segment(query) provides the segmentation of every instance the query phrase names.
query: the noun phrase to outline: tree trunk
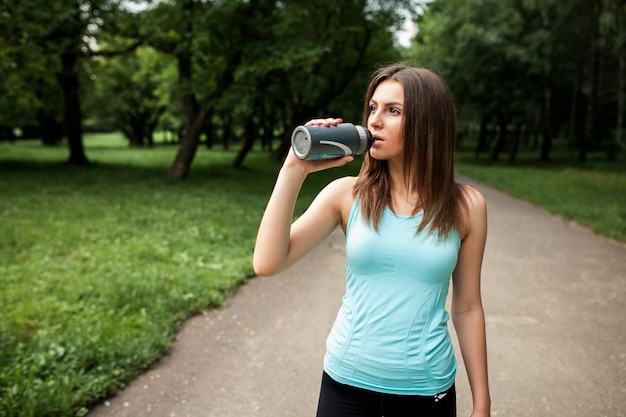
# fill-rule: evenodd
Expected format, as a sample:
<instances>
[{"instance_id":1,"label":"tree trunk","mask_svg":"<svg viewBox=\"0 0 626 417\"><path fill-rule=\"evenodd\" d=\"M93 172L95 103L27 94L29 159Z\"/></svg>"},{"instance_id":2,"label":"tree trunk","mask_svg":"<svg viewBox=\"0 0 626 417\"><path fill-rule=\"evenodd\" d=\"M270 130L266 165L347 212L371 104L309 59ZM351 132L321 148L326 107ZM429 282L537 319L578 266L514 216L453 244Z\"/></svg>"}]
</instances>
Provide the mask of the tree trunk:
<instances>
[{"instance_id":1,"label":"tree trunk","mask_svg":"<svg viewBox=\"0 0 626 417\"><path fill-rule=\"evenodd\" d=\"M12 127L4 126L0 126L0 142L7 140L11 142L12 143L14 143L16 138L15 137Z\"/></svg>"},{"instance_id":2,"label":"tree trunk","mask_svg":"<svg viewBox=\"0 0 626 417\"><path fill-rule=\"evenodd\" d=\"M511 146L509 152L509 156L508 161L511 165L515 163L521 137L521 124L517 123L513 134Z\"/></svg>"},{"instance_id":3,"label":"tree trunk","mask_svg":"<svg viewBox=\"0 0 626 417\"><path fill-rule=\"evenodd\" d=\"M64 120L65 128L70 154L68 162L75 165L84 165L89 163L84 151L82 139L82 117L80 103L78 71L78 56L70 52L61 53L62 69L59 79L64 99Z\"/></svg>"},{"instance_id":4,"label":"tree trunk","mask_svg":"<svg viewBox=\"0 0 626 417\"><path fill-rule=\"evenodd\" d=\"M222 146L224 150L228 150L234 138L234 132L232 120L232 116L229 114L224 114L223 118L222 139Z\"/></svg>"},{"instance_id":5,"label":"tree trunk","mask_svg":"<svg viewBox=\"0 0 626 417\"><path fill-rule=\"evenodd\" d=\"M626 79L626 59L624 56L626 53L626 48L623 47L623 40L618 48L618 65L617 108L615 135L613 143L608 152L607 158L610 162L615 159L617 154L623 148L622 139L624 118L625 106L625 99L626 91L625 93Z\"/></svg>"},{"instance_id":6,"label":"tree trunk","mask_svg":"<svg viewBox=\"0 0 626 417\"><path fill-rule=\"evenodd\" d=\"M494 147L490 153L488 158L488 162L494 162L498 160L500 152L504 149L506 144L508 133L508 121L503 119L499 119L499 136L497 141Z\"/></svg>"},{"instance_id":7,"label":"tree trunk","mask_svg":"<svg viewBox=\"0 0 626 417\"><path fill-rule=\"evenodd\" d=\"M572 85L570 112L568 131L568 148L574 148L577 141L576 138L577 112L579 94L580 86L580 69L579 65L576 65L575 70L574 81Z\"/></svg>"},{"instance_id":8,"label":"tree trunk","mask_svg":"<svg viewBox=\"0 0 626 417\"><path fill-rule=\"evenodd\" d=\"M589 62L589 78L589 94L585 127L585 133L581 145L578 162L582 163L586 161L587 152L589 147L592 143L595 130L595 118L597 102L599 79L599 44L600 40L599 17L599 5L593 6L593 15L591 16L593 28L592 35L590 40L591 44L591 50Z\"/></svg>"},{"instance_id":9,"label":"tree trunk","mask_svg":"<svg viewBox=\"0 0 626 417\"><path fill-rule=\"evenodd\" d=\"M204 120L205 112L201 109L197 100L193 89L192 56L191 34L193 34L193 18L194 0L185 0L182 5L184 14L187 18L186 29L190 37L186 45L181 45L181 51L177 54L179 78L180 85L183 92L183 106L185 114L185 124L184 135L181 139L178 153L170 169L170 175L182 179L187 177L199 143L199 138Z\"/></svg>"},{"instance_id":10,"label":"tree trunk","mask_svg":"<svg viewBox=\"0 0 626 417\"><path fill-rule=\"evenodd\" d=\"M547 161L552 147L552 89L551 76L552 66L550 63L543 71L542 76L543 98L541 108L541 133L542 139L540 151L540 161ZM541 12L542 16L542 26L548 33L552 33L553 31L552 19L549 13L545 9ZM551 57L553 53L552 47L547 50L547 57Z\"/></svg>"},{"instance_id":11,"label":"tree trunk","mask_svg":"<svg viewBox=\"0 0 626 417\"><path fill-rule=\"evenodd\" d=\"M542 118L542 137L540 159L542 161L548 161L550 153L552 149L552 137L551 118L552 90L547 84L544 88L544 94Z\"/></svg>"},{"instance_id":12,"label":"tree trunk","mask_svg":"<svg viewBox=\"0 0 626 417\"><path fill-rule=\"evenodd\" d=\"M232 164L237 168L241 167L241 166L245 158L248 153L253 147L255 139L258 134L258 127L254 121L252 116L250 116L247 122L245 127L245 131L243 137L243 143L241 148Z\"/></svg>"},{"instance_id":13,"label":"tree trunk","mask_svg":"<svg viewBox=\"0 0 626 417\"><path fill-rule=\"evenodd\" d=\"M541 127L541 116L542 112L540 106L537 106L533 114L533 118L531 126L530 138L531 138L529 146L529 150L535 151L538 146Z\"/></svg>"},{"instance_id":14,"label":"tree trunk","mask_svg":"<svg viewBox=\"0 0 626 417\"><path fill-rule=\"evenodd\" d=\"M173 164L170 169L170 175L182 179L186 178L189 173L191 165L196 153L203 124L206 113L201 109L193 93L188 93L183 97L183 101L185 110L185 132L180 141L179 150Z\"/></svg>"},{"instance_id":15,"label":"tree trunk","mask_svg":"<svg viewBox=\"0 0 626 417\"><path fill-rule=\"evenodd\" d=\"M162 115L166 110L166 106L161 106L156 110L148 113L146 117L145 126L145 132L144 137L148 146L153 148L155 144L154 139L154 132Z\"/></svg>"},{"instance_id":16,"label":"tree trunk","mask_svg":"<svg viewBox=\"0 0 626 417\"><path fill-rule=\"evenodd\" d=\"M206 145L207 149L212 149L213 147L215 136L215 128L216 128L211 116L207 114L203 126L203 130L206 137Z\"/></svg>"},{"instance_id":17,"label":"tree trunk","mask_svg":"<svg viewBox=\"0 0 626 417\"><path fill-rule=\"evenodd\" d=\"M63 128L61 123L52 115L40 109L37 116L39 126L41 131L41 137L43 146L54 146L58 145L61 141L63 137Z\"/></svg>"},{"instance_id":18,"label":"tree trunk","mask_svg":"<svg viewBox=\"0 0 626 417\"><path fill-rule=\"evenodd\" d=\"M181 139L178 153L173 164L170 169L170 175L182 179L186 178L189 173L191 165L198 147L202 125L205 115L204 111L199 109L194 114L187 127L184 137Z\"/></svg>"},{"instance_id":19,"label":"tree trunk","mask_svg":"<svg viewBox=\"0 0 626 417\"><path fill-rule=\"evenodd\" d=\"M489 117L483 116L481 120L480 128L479 133L477 145L475 151L475 158L478 159L481 153L485 148L488 141L488 135L489 135L488 131Z\"/></svg>"},{"instance_id":20,"label":"tree trunk","mask_svg":"<svg viewBox=\"0 0 626 417\"><path fill-rule=\"evenodd\" d=\"M262 149L267 150L271 152L272 150L272 144L274 137L274 133L275 121L273 117L268 120L264 118L262 122L263 124L263 133L261 138L262 140Z\"/></svg>"},{"instance_id":21,"label":"tree trunk","mask_svg":"<svg viewBox=\"0 0 626 417\"><path fill-rule=\"evenodd\" d=\"M139 117L131 117L130 124L130 129L131 135L129 138L131 148L132 147L140 147L144 145L144 136L145 134L144 125L145 127L143 118Z\"/></svg>"}]
</instances>

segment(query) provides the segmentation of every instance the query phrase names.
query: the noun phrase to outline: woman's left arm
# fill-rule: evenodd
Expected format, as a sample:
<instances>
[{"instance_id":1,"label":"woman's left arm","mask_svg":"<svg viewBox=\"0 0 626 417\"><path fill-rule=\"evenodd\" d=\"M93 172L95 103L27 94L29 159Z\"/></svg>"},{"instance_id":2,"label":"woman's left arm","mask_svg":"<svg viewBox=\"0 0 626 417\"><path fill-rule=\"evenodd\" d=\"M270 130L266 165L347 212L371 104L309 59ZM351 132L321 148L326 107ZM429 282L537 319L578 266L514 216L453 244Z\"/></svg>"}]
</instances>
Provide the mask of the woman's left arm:
<instances>
[{"instance_id":1,"label":"woman's left arm","mask_svg":"<svg viewBox=\"0 0 626 417\"><path fill-rule=\"evenodd\" d=\"M482 306L480 281L483 255L486 241L487 227L487 215L486 202L482 194L472 187L465 187L465 194L469 209L466 217L464 235L462 239L457 265L452 276L453 283L452 306L452 319L458 338L472 393L473 407L472 417L489 417L491 405L488 382L486 338L484 312Z\"/></svg>"}]
</instances>

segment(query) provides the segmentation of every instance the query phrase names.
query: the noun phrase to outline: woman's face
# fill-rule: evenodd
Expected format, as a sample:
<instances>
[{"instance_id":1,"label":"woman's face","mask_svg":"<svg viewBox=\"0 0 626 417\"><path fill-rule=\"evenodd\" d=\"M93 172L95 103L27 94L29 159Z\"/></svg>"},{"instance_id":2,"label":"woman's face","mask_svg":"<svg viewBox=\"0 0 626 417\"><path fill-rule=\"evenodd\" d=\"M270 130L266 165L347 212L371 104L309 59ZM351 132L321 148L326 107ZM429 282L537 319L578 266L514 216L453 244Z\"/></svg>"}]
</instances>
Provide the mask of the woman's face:
<instances>
[{"instance_id":1,"label":"woman's face","mask_svg":"<svg viewBox=\"0 0 626 417\"><path fill-rule=\"evenodd\" d=\"M367 122L368 128L372 134L375 140L370 150L370 155L374 158L380 160L388 160L402 157L403 148L402 127L403 127L404 91L402 86L399 82L392 80L385 80L378 85L375 90L369 103L369 107L370 113Z\"/></svg>"}]
</instances>

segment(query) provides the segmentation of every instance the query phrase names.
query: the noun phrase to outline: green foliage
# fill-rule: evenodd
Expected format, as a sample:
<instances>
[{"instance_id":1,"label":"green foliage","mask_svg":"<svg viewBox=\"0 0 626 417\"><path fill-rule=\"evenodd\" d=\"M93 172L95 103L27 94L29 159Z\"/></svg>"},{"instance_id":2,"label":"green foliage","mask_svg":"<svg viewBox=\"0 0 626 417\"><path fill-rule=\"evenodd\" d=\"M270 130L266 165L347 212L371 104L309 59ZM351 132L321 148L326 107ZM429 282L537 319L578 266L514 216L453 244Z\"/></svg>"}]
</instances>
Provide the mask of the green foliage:
<instances>
[{"instance_id":1,"label":"green foliage","mask_svg":"<svg viewBox=\"0 0 626 417\"><path fill-rule=\"evenodd\" d=\"M333 111L351 120L360 117L361 109L360 101L368 75L376 62L399 58L399 53L394 49L389 28L397 15L382 7L375 14L368 11L365 2L344 1L334 2L297 0L288 2L258 1L255 8L231 5L214 10L211 22L212 36L206 37L203 50L214 51L228 47L230 52L239 51L239 63L233 72L233 84L218 103L208 89L199 92L206 100L206 107L220 114L231 114L235 121L252 117L264 118L258 114L274 118L274 125L288 129L308 118ZM215 75L214 66L204 65L199 70L200 80L223 79L219 72ZM231 55L223 54L217 70L227 68ZM346 96L353 98L347 103ZM204 62L205 57L197 57Z\"/></svg>"},{"instance_id":2,"label":"green foliage","mask_svg":"<svg viewBox=\"0 0 626 417\"><path fill-rule=\"evenodd\" d=\"M533 65L530 61L540 59L537 49L533 49L524 43L524 36L537 37L535 32L528 33L527 23L524 18L512 5L512 1L484 0L470 0L459 3L454 1L439 0L424 18L424 22L420 26L420 42L415 45L412 53L428 66L432 66L443 75L454 92L460 106L479 106L483 112L515 111L514 106L518 106L521 98L535 98L541 90L537 89L537 71L532 69Z\"/></svg>"},{"instance_id":3,"label":"green foliage","mask_svg":"<svg viewBox=\"0 0 626 417\"><path fill-rule=\"evenodd\" d=\"M176 148L163 146L148 150L127 148L120 135L89 135L85 143L95 164L82 168L61 164L65 158L63 149L43 148L32 141L19 141L14 145L0 144L0 271L0 399L0 415L27 417L83 415L90 404L122 388L129 379L148 367L168 350L178 326L186 317L212 307L222 307L238 286L252 274L251 255L258 224L273 185L279 165L260 152L253 152L242 170L231 168L232 152L198 150L195 173L183 183L166 176L166 169ZM298 209L299 213L331 177L357 171L357 163L349 167L314 176L306 184Z\"/></svg>"},{"instance_id":4,"label":"green foliage","mask_svg":"<svg viewBox=\"0 0 626 417\"><path fill-rule=\"evenodd\" d=\"M443 75L455 96L462 124L471 123L484 125L477 152L486 151L495 159L505 144L513 143L512 148L517 149L518 144L512 132L519 128L541 135L540 158L546 161L549 157L553 141L565 136L572 146L580 150L579 159L583 161L586 150L604 150L610 159L623 144L621 137L626 92L624 85L626 76L623 60L624 31L619 24L626 17L626 8L622 2L611 0L592 1L582 0L561 1L509 0L436 0L429 5L425 14L418 18L419 34L408 55ZM489 138L500 135L497 141Z\"/></svg>"},{"instance_id":5,"label":"green foliage","mask_svg":"<svg viewBox=\"0 0 626 417\"><path fill-rule=\"evenodd\" d=\"M273 131L286 142L284 132L312 117L334 114L352 121L360 120L362 109L361 97L369 75L379 63L399 60L400 52L393 40L393 31L400 26L404 13L425 2L416 0L337 1L299 0L216 1L178 0L145 3L128 11L129 2L114 0L81 1L72 3L54 0L41 5L10 0L6 3L11 20L5 31L0 23L0 45L10 48L5 66L11 79L5 95L0 96L0 117L6 115L7 123L21 125L16 115L27 115L30 123L42 125L37 115L45 108L59 129L64 125L72 163L87 163L81 144L81 113L86 116L86 129L109 128L122 129L133 144L142 143L165 107L169 110L163 119L163 128L193 135L200 131L200 122L204 120L203 131L223 134L225 143L234 130L243 140L261 137L266 146ZM145 50L166 53L177 65L147 59ZM46 81L45 87L33 92L27 76L36 76ZM150 46L137 53L121 56L140 44ZM190 120L199 122L188 130Z\"/></svg>"},{"instance_id":6,"label":"green foliage","mask_svg":"<svg viewBox=\"0 0 626 417\"><path fill-rule=\"evenodd\" d=\"M146 46L127 54L111 57L95 57L90 67L90 88L85 95L85 112L91 116L85 122L85 126L91 130L106 131L122 131L133 146L149 144L152 140L152 134L161 116L170 106L176 83L176 70L173 58L157 51L150 47Z\"/></svg>"},{"instance_id":7,"label":"green foliage","mask_svg":"<svg viewBox=\"0 0 626 417\"><path fill-rule=\"evenodd\" d=\"M0 126L16 127L37 125L37 113L41 110L59 116L47 98L59 100L60 94L55 77L55 72L59 64L55 59L47 55L43 45L30 41L31 35L30 31L36 26L40 19L48 16L46 11L41 11L39 19L31 15L33 7L23 2L6 2L0 6Z\"/></svg>"},{"instance_id":8,"label":"green foliage","mask_svg":"<svg viewBox=\"0 0 626 417\"><path fill-rule=\"evenodd\" d=\"M75 163L86 163L87 159L83 153L80 99L81 83L84 79L84 59L95 54L112 54L112 50L102 51L97 38L104 33L122 40L121 31L129 32L135 21L119 9L120 0L98 0L71 2L63 0L35 0L27 2L16 0L7 0L0 3L0 45L5 51L0 69L0 126L5 132L16 127L36 127L44 145L58 144L64 134L68 139L70 154L69 160ZM121 42L123 50L129 49L129 41Z\"/></svg>"}]
</instances>

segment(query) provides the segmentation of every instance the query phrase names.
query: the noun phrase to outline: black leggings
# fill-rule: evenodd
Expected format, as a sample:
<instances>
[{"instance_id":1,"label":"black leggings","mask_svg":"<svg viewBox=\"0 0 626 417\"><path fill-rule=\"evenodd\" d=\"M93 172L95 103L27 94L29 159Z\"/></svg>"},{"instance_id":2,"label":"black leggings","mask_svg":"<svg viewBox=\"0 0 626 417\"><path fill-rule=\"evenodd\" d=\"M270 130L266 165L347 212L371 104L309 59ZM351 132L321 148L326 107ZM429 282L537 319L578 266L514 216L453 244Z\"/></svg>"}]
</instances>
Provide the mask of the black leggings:
<instances>
[{"instance_id":1,"label":"black leggings","mask_svg":"<svg viewBox=\"0 0 626 417\"><path fill-rule=\"evenodd\" d=\"M385 394L358 388L336 382L324 372L323 376L317 413L317 417L456 417L456 394L454 385L446 391L434 396L401 395Z\"/></svg>"}]
</instances>

